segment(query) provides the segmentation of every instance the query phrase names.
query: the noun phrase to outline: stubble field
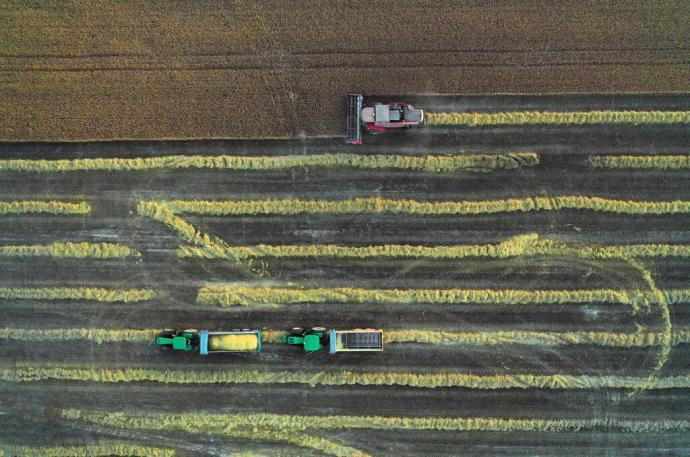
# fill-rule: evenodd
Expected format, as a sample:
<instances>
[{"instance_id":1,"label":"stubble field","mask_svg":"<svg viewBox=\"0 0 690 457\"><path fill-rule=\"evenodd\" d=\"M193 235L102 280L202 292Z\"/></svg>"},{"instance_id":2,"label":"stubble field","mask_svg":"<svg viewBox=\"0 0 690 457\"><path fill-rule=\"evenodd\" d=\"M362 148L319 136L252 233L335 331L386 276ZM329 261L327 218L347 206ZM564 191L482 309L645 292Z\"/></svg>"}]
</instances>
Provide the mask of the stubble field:
<instances>
[{"instance_id":1,"label":"stubble field","mask_svg":"<svg viewBox=\"0 0 690 457\"><path fill-rule=\"evenodd\" d=\"M345 147L338 139L235 141L3 144L0 179L3 188L0 296L4 311L0 317L2 414L1 440L7 455L218 455L248 453L263 455L485 455L488 450L495 455L656 455L662 448L672 455L687 451L690 326L687 215L690 211L687 124L683 116L658 124L603 123L502 125L437 125L368 139L362 148ZM596 111L607 106L622 112L687 112L687 96L599 96L583 97L418 97L417 103L431 110L474 103L496 112ZM207 357L159 351L151 343L158 330L166 327L231 328L265 327L266 343L263 354ZM381 355L309 354L278 344L280 335L295 324L385 328L387 346Z\"/></svg>"}]
</instances>

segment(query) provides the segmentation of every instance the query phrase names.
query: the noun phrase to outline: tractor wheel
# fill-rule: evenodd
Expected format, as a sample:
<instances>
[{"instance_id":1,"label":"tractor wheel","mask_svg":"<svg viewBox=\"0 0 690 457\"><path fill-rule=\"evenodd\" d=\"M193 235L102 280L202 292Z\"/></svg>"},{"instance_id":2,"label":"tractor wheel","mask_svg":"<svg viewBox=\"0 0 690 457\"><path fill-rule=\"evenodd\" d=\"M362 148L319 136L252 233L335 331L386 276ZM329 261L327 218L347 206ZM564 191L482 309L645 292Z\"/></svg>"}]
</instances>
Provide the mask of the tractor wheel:
<instances>
[{"instance_id":1,"label":"tractor wheel","mask_svg":"<svg viewBox=\"0 0 690 457\"><path fill-rule=\"evenodd\" d=\"M290 332L294 335L302 335L304 332L304 328L302 327L292 327Z\"/></svg>"},{"instance_id":2,"label":"tractor wheel","mask_svg":"<svg viewBox=\"0 0 690 457\"><path fill-rule=\"evenodd\" d=\"M325 332L326 330L326 328L324 327L313 327L312 326L311 331L316 332Z\"/></svg>"}]
</instances>

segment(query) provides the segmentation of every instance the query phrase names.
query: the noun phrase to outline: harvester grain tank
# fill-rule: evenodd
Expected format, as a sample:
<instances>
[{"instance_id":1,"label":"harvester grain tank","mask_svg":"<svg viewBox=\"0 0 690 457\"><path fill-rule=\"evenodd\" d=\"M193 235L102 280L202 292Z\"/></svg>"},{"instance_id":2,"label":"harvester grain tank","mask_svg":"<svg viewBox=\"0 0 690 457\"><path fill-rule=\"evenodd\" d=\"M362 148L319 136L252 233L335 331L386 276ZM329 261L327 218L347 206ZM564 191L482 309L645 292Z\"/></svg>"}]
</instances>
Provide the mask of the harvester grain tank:
<instances>
[{"instance_id":1,"label":"harvester grain tank","mask_svg":"<svg viewBox=\"0 0 690 457\"><path fill-rule=\"evenodd\" d=\"M236 329L227 331L191 330L192 329L179 331L172 329L168 329L155 339L158 346L170 347L174 350L185 351L197 351L202 355L207 355L212 353L233 352L260 352L262 349L262 331L249 329Z\"/></svg>"},{"instance_id":2,"label":"harvester grain tank","mask_svg":"<svg viewBox=\"0 0 690 457\"><path fill-rule=\"evenodd\" d=\"M324 327L314 327L305 329L300 327L294 327L289 335L285 335L281 338L283 343L302 346L305 352L317 352L327 347L329 348L329 353L333 354L345 352L379 352L383 350L383 331L379 329L357 329L345 330L327 329Z\"/></svg>"},{"instance_id":3,"label":"harvester grain tank","mask_svg":"<svg viewBox=\"0 0 690 457\"><path fill-rule=\"evenodd\" d=\"M411 105L404 102L378 103L374 102L370 103L365 102L363 94L349 94L347 98L346 117L346 142L350 144L363 144L363 131L376 134L382 133L391 128L408 128L423 125L424 119L424 114L423 110L415 108Z\"/></svg>"}]
</instances>

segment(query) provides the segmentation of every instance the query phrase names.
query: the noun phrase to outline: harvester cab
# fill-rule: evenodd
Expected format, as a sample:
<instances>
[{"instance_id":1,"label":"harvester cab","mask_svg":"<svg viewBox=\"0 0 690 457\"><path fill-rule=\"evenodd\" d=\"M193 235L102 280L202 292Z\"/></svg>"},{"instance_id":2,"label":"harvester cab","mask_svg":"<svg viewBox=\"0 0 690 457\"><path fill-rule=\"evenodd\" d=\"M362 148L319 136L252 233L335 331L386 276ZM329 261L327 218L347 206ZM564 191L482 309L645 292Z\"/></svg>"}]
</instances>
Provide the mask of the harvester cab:
<instances>
[{"instance_id":1,"label":"harvester cab","mask_svg":"<svg viewBox=\"0 0 690 457\"><path fill-rule=\"evenodd\" d=\"M402 102L382 103L365 103L363 94L349 94L347 99L346 118L346 142L350 144L363 144L363 131L376 134L382 133L391 128L403 128L407 129L416 126L422 125L424 121L424 114L423 110L415 108L411 105Z\"/></svg>"},{"instance_id":2,"label":"harvester cab","mask_svg":"<svg viewBox=\"0 0 690 457\"><path fill-rule=\"evenodd\" d=\"M239 329L216 331L190 329L181 331L170 329L165 330L155 339L156 345L170 348L176 351L193 351L205 356L213 353L232 352L261 352L262 348L262 329Z\"/></svg>"}]
</instances>

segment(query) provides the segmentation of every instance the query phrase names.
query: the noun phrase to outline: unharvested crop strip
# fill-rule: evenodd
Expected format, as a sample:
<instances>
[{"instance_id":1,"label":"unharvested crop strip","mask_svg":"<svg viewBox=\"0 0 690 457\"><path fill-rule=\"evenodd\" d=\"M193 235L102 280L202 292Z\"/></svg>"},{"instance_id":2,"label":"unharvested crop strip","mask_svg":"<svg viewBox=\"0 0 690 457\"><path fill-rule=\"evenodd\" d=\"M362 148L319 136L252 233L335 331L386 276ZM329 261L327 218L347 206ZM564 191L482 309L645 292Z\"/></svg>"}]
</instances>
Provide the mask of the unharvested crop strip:
<instances>
[{"instance_id":1,"label":"unharvested crop strip","mask_svg":"<svg viewBox=\"0 0 690 457\"><path fill-rule=\"evenodd\" d=\"M0 287L0 299L36 300L40 299L49 300L60 300L64 299L79 300L90 300L102 302L133 302L150 300L156 297L156 291L149 289L111 289L84 287L78 288L29 288L7 287Z\"/></svg>"},{"instance_id":2,"label":"unharvested crop strip","mask_svg":"<svg viewBox=\"0 0 690 457\"><path fill-rule=\"evenodd\" d=\"M114 412L86 411L69 409L62 411L62 416L68 419L85 421L97 424L129 429L170 430L182 430L198 433L222 434L225 430L246 429L270 429L299 431L345 429L397 430L484 431L510 432L515 431L555 432L602 430L615 430L631 433L652 433L674 431L685 431L690 429L690 420L628 420L612 418L590 419L513 419L489 417L400 417L378 416L307 416L264 413L233 414L211 413L186 413L130 414L123 412Z\"/></svg>"},{"instance_id":3,"label":"unharvested crop strip","mask_svg":"<svg viewBox=\"0 0 690 457\"><path fill-rule=\"evenodd\" d=\"M492 113L464 112L439 113L429 112L425 113L426 124L431 125L488 126L501 125L581 125L604 124L690 124L690 111L591 111L569 112L548 112L522 111L520 112L496 112Z\"/></svg>"},{"instance_id":4,"label":"unharvested crop strip","mask_svg":"<svg viewBox=\"0 0 690 457\"><path fill-rule=\"evenodd\" d=\"M0 201L0 215L11 214L21 214L42 213L72 215L88 214L92 211L90 205L86 202L73 203L58 201L48 201L25 200L21 201Z\"/></svg>"},{"instance_id":5,"label":"unharvested crop strip","mask_svg":"<svg viewBox=\"0 0 690 457\"><path fill-rule=\"evenodd\" d=\"M690 388L690 375L657 378L651 380L645 377L622 376L550 375L515 374L511 375L480 375L461 373L362 372L348 371L285 371L224 369L220 371L177 369L173 370L134 368L107 368L18 364L13 368L0 368L0 381L20 383L53 380L111 383L132 382L152 382L178 384L301 384L313 386L368 385L396 385L422 388L457 387L488 390L497 389L525 389L529 388L552 389L596 389L609 388L632 389L657 389Z\"/></svg>"},{"instance_id":6,"label":"unharvested crop strip","mask_svg":"<svg viewBox=\"0 0 690 457\"><path fill-rule=\"evenodd\" d=\"M90 171L138 171L158 169L180 169L193 168L243 170L267 170L286 169L298 167L315 167L326 168L347 167L363 169L382 169L386 168L432 172L477 171L489 171L497 169L514 169L526 166L533 166L539 163L538 155L533 152L517 152L519 153L460 155L426 155L422 156L400 155L369 155L342 153L331 154L268 156L233 156L229 155L209 156L173 156L134 158L101 158L46 160L30 160L22 159L0 160L0 171L47 172Z\"/></svg>"},{"instance_id":7,"label":"unharvested crop strip","mask_svg":"<svg viewBox=\"0 0 690 457\"><path fill-rule=\"evenodd\" d=\"M141 256L139 252L131 248L119 244L109 243L69 242L57 242L46 245L8 245L0 246L0 257L28 257L45 256L57 258L79 258L106 259L132 257L136 257Z\"/></svg>"},{"instance_id":8,"label":"unharvested crop strip","mask_svg":"<svg viewBox=\"0 0 690 457\"><path fill-rule=\"evenodd\" d=\"M601 155L597 156L590 156L587 163L592 167L596 168L619 169L645 169L668 170L675 170L690 169L690 155L640 155L636 156L632 155Z\"/></svg>"},{"instance_id":9,"label":"unharvested crop strip","mask_svg":"<svg viewBox=\"0 0 690 457\"><path fill-rule=\"evenodd\" d=\"M171 449L149 447L120 443L104 443L91 445L77 446L43 447L13 446L8 446L0 445L0 457L85 457L108 456L126 456L149 457L171 457L175 455L175 451Z\"/></svg>"},{"instance_id":10,"label":"unharvested crop strip","mask_svg":"<svg viewBox=\"0 0 690 457\"><path fill-rule=\"evenodd\" d=\"M200 289L197 296L197 302L206 305L214 305L223 307L242 306L299 304L304 303L374 303L419 304L487 304L524 305L575 303L594 303L627 304L636 309L642 306L648 307L650 301L654 298L651 292L644 290L623 290L607 289L573 290L459 289L368 289L341 287L304 289L275 287L257 287L238 285L207 285ZM683 295L682 291L671 291L671 295Z\"/></svg>"},{"instance_id":11,"label":"unharvested crop strip","mask_svg":"<svg viewBox=\"0 0 690 457\"><path fill-rule=\"evenodd\" d=\"M491 200L463 201L422 201L403 199L387 199L378 197L360 198L341 200L318 200L284 199L214 201L192 200L176 200L161 202L142 202L142 204L161 203L174 213L221 216L244 215L350 214L380 214L384 213L414 215L468 215L510 212L555 211L566 209L573 209L626 214L681 214L690 213L690 201L681 200L665 201L648 201L620 200L591 196L537 196L532 197Z\"/></svg>"}]
</instances>

